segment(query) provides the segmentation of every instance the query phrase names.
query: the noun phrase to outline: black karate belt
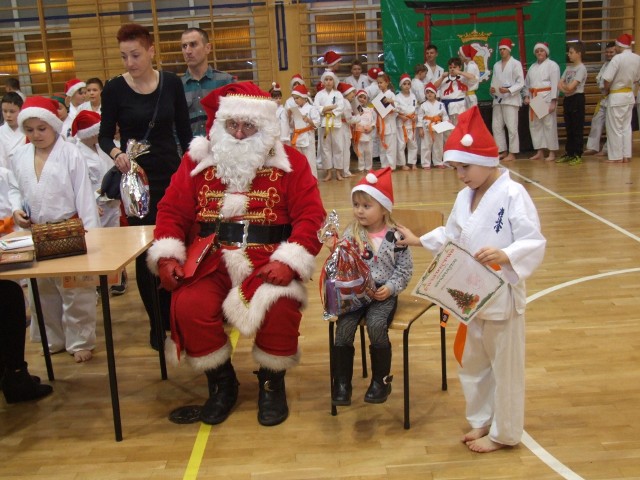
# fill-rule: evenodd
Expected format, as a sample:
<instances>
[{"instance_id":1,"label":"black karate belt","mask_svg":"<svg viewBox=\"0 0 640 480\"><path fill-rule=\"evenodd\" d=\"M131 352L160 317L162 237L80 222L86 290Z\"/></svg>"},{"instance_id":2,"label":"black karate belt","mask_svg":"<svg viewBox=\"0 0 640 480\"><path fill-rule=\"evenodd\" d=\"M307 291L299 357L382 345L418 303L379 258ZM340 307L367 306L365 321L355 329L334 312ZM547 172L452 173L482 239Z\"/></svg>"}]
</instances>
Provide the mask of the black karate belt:
<instances>
[{"instance_id":1,"label":"black karate belt","mask_svg":"<svg viewBox=\"0 0 640 480\"><path fill-rule=\"evenodd\" d=\"M244 247L248 244L270 244L279 243L288 239L292 231L292 227L290 224L276 225L267 225L253 224L246 220L234 222L224 222L200 223L200 229L199 236L206 237L217 232L217 239L218 243Z\"/></svg>"}]
</instances>

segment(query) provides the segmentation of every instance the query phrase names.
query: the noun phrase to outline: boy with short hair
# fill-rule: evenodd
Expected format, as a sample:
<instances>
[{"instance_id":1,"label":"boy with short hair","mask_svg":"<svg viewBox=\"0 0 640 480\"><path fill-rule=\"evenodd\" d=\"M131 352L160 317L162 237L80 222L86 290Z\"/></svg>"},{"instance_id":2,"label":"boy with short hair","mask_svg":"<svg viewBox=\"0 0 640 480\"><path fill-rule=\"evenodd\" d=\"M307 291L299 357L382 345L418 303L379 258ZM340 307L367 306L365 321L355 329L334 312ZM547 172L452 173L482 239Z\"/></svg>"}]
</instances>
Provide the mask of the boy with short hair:
<instances>
[{"instance_id":1,"label":"boy with short hair","mask_svg":"<svg viewBox=\"0 0 640 480\"><path fill-rule=\"evenodd\" d=\"M18 115L22 107L23 103L22 97L16 92L9 92L2 97L1 103L2 113L4 118L4 122L0 127L0 140L1 150L4 151L4 158L0 158L0 165L11 170L11 159L16 148L25 144L25 136L18 126Z\"/></svg>"},{"instance_id":2,"label":"boy with short hair","mask_svg":"<svg viewBox=\"0 0 640 480\"><path fill-rule=\"evenodd\" d=\"M582 164L582 158L584 135L585 105L584 88L587 77L587 71L582 61L582 56L584 52L584 45L580 40L569 43L568 56L570 62L561 76L558 88L564 95L564 117L567 137L565 147L566 153L555 161L558 163L568 163L572 165Z\"/></svg>"},{"instance_id":3,"label":"boy with short hair","mask_svg":"<svg viewBox=\"0 0 640 480\"><path fill-rule=\"evenodd\" d=\"M461 70L462 64L461 60L456 57L452 57L448 62L448 72L442 74L438 80L433 84L438 90L438 95L444 105L448 115L452 124L456 125L458 116L466 110L465 101L467 86L462 80Z\"/></svg>"},{"instance_id":4,"label":"boy with short hair","mask_svg":"<svg viewBox=\"0 0 640 480\"><path fill-rule=\"evenodd\" d=\"M349 84L353 86L356 90L364 89L370 85L371 79L366 75L362 73L363 71L362 62L356 58L351 64L351 75L346 78L344 82Z\"/></svg>"}]
</instances>

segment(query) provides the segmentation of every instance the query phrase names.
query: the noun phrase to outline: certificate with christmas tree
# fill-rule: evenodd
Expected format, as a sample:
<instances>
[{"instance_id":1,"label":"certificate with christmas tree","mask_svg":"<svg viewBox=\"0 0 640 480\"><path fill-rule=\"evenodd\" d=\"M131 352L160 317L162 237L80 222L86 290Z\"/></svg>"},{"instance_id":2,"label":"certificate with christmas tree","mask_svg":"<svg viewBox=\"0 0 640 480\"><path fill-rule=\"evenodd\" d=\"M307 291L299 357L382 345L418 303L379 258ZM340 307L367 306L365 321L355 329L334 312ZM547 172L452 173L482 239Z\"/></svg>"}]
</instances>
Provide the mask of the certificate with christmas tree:
<instances>
[{"instance_id":1,"label":"certificate with christmas tree","mask_svg":"<svg viewBox=\"0 0 640 480\"><path fill-rule=\"evenodd\" d=\"M419 281L412 294L418 297L427 299L450 311L464 323L468 324L506 282L490 268L481 264L469 252L452 242L448 242L443 249L434 259Z\"/></svg>"}]
</instances>

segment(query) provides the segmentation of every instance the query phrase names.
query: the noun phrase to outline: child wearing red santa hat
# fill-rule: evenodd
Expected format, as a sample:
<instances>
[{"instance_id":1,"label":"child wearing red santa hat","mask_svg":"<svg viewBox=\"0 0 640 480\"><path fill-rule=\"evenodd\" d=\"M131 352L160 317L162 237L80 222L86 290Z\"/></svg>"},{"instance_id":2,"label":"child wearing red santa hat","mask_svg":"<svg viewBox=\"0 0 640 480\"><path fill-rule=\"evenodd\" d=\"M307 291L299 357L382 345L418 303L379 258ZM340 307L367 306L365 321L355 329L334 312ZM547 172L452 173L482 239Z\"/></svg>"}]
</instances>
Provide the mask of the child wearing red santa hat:
<instances>
[{"instance_id":1,"label":"child wearing red santa hat","mask_svg":"<svg viewBox=\"0 0 640 480\"><path fill-rule=\"evenodd\" d=\"M63 122L57 117L58 101L34 95L27 98L18 117L19 126L30 142L15 150L13 169L23 201L24 206L14 209L14 222L22 228L30 228L32 224L62 221L74 217L80 217L86 228L95 228L100 226L95 200L85 162L75 145L64 141L60 134ZM61 278L38 278L38 286L50 351L54 353L66 350L80 363L91 359L95 343L96 310L95 305L95 288L63 288ZM40 334L37 323L34 319L31 323L31 340L40 342Z\"/></svg>"},{"instance_id":2,"label":"child wearing red santa hat","mask_svg":"<svg viewBox=\"0 0 640 480\"><path fill-rule=\"evenodd\" d=\"M524 384L525 372L524 315L526 300L525 279L531 275L543 260L546 241L541 233L538 215L534 204L522 184L511 180L508 170L500 167L498 147L483 121L479 110L476 105L461 115L445 146L444 162L456 170L458 177L466 186L459 192L451 213L445 225L418 237L405 227L398 228L404 238L397 243L403 245L422 246L436 255L448 241L453 241L474 255L475 259L482 264L492 268L506 282L486 303L482 310L466 325L461 322L454 346L454 352L460 365L459 376L466 402L466 417L472 429L461 438L471 451L489 452L518 444L523 433L524 417Z\"/></svg>"},{"instance_id":3,"label":"child wearing red santa hat","mask_svg":"<svg viewBox=\"0 0 640 480\"><path fill-rule=\"evenodd\" d=\"M340 315L337 321L334 351L335 369L333 373L332 400L333 405L351 405L354 348L353 341L360 319L364 317L369 335L372 372L372 379L364 398L365 402L378 404L386 401L391 391L391 345L388 335L388 326L391 322L396 309L398 296L407 286L413 271L413 262L411 252L406 246L399 248L397 243L396 226L391 216L393 205L393 192L391 168L387 167L383 169L369 172L351 191L354 219L343 234L355 246L368 266L377 288L371 303L355 311Z\"/></svg>"},{"instance_id":4,"label":"child wearing red santa hat","mask_svg":"<svg viewBox=\"0 0 640 480\"><path fill-rule=\"evenodd\" d=\"M315 106L311 103L308 90L304 84L298 84L293 89L292 94L293 106L286 106L293 125L293 132L291 138L291 146L295 148L307 158L313 175L317 178L315 131L319 126L321 121L319 112Z\"/></svg>"},{"instance_id":5,"label":"child wearing red santa hat","mask_svg":"<svg viewBox=\"0 0 640 480\"><path fill-rule=\"evenodd\" d=\"M463 45L459 48L459 56L463 64L463 69L459 72L462 78L462 82L467 86L465 101L466 110L478 104L476 93L478 87L480 76L479 68L474 59L477 53L477 49L471 44Z\"/></svg>"},{"instance_id":6,"label":"child wearing red santa hat","mask_svg":"<svg viewBox=\"0 0 640 480\"><path fill-rule=\"evenodd\" d=\"M343 179L343 152L342 121L344 108L343 97L337 88L339 82L335 73L327 68L320 79L324 89L318 91L314 99L314 105L319 111L321 118L321 126L318 132L319 151L323 164L323 169L326 173L322 180L329 182L332 178L332 170L335 171L336 179L340 181Z\"/></svg>"}]
</instances>

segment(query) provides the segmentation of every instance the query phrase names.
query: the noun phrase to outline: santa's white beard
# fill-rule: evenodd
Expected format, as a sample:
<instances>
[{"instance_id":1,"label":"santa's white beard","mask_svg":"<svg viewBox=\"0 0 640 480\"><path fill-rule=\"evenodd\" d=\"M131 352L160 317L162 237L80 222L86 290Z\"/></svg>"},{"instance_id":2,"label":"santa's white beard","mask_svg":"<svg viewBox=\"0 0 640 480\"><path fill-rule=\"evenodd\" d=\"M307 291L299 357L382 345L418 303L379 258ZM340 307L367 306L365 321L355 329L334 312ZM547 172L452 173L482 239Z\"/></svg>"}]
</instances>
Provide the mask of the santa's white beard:
<instances>
[{"instance_id":1,"label":"santa's white beard","mask_svg":"<svg viewBox=\"0 0 640 480\"><path fill-rule=\"evenodd\" d=\"M210 135L212 146L213 164L216 168L216 175L228 188L229 192L246 192L255 176L257 169L263 166L275 141L263 135L260 131L249 137L239 140L227 133L224 127L224 122L214 122Z\"/></svg>"}]
</instances>

